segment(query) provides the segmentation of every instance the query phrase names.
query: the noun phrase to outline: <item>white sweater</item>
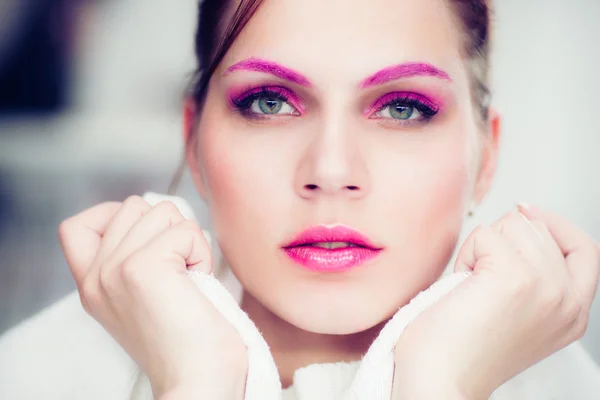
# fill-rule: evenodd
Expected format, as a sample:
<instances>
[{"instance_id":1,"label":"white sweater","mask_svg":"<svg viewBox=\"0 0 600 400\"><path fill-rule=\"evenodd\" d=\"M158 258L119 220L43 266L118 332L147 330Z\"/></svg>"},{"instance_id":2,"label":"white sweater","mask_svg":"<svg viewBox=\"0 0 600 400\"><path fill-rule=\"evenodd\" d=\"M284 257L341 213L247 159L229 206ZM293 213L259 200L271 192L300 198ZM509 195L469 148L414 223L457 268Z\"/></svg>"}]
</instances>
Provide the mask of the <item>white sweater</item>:
<instances>
[{"instance_id":1,"label":"white sweater","mask_svg":"<svg viewBox=\"0 0 600 400\"><path fill-rule=\"evenodd\" d=\"M152 398L149 382L130 358L96 322L86 314L81 306L78 294L74 292L8 332L0 338L0 399L5 400L101 400L148 400ZM240 334L248 349L249 369L246 390L246 400L311 400L326 399L355 400L361 399L386 400L390 398L394 366L393 347L403 330L417 315L463 280L466 274L453 275L439 281L399 310L372 345L362 361L350 363L315 364L296 371L293 386L285 390L281 389L276 367L267 345L253 323L239 307L239 283L230 272L220 283L214 277L193 272L190 277ZM523 400L527 399L552 400L600 400L600 370L579 343L575 343L544 360L506 383L493 394L492 400ZM192 219L193 215L188 205L180 198L168 198L175 201L186 217ZM167 198L163 196L146 195L152 204Z\"/></svg>"}]
</instances>

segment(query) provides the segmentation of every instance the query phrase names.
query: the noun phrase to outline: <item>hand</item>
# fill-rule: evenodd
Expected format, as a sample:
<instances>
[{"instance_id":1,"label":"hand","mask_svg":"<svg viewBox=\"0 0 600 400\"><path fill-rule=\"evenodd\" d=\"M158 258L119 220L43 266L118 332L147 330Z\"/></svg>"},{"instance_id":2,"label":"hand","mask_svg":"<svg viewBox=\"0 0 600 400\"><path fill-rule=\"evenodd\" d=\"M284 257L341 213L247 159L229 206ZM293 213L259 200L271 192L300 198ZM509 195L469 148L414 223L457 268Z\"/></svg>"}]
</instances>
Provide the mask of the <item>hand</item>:
<instances>
[{"instance_id":1,"label":"hand","mask_svg":"<svg viewBox=\"0 0 600 400\"><path fill-rule=\"evenodd\" d=\"M600 267L600 247L584 233L559 217L531 206L520 206L520 212L512 211L491 225L478 227L467 239L458 254L455 266L455 272L470 270L474 272L464 282L422 314L408 327L398 341L395 352L396 366L393 399L436 398L487 399L496 388L517 374L583 336L586 329L591 305L596 291Z\"/></svg>"},{"instance_id":2,"label":"hand","mask_svg":"<svg viewBox=\"0 0 600 400\"><path fill-rule=\"evenodd\" d=\"M212 268L211 252L201 230L197 224L184 218L172 202L164 202L152 207L140 197L134 196L121 203L105 203L91 208L61 223L59 230L60 241L66 258L77 284L84 309L108 331L148 376L155 398L176 393L211 393L210 398L243 398L246 373L246 349L237 332L218 312L186 275L187 268L210 273Z\"/></svg>"}]
</instances>

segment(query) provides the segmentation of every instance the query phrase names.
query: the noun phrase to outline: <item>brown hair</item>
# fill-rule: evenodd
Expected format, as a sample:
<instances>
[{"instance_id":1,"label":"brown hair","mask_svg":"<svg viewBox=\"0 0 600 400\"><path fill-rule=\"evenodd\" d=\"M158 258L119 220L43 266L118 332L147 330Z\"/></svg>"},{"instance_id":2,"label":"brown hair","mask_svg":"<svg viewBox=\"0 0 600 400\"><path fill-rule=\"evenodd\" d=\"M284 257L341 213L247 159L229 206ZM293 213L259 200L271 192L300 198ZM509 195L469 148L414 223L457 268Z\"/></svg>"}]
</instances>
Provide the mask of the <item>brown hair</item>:
<instances>
[{"instance_id":1,"label":"brown hair","mask_svg":"<svg viewBox=\"0 0 600 400\"><path fill-rule=\"evenodd\" d=\"M263 0L240 0L236 9L230 10L231 0L202 0L198 8L198 27L195 39L195 51L197 62L197 67L188 95L193 98L197 106L197 113L200 114L206 97L209 81L225 55L260 5ZM491 24L492 14L490 0L447 0L453 9L459 23L465 33L465 42L463 46L463 56L469 62L472 82L472 101L478 107L481 121L487 121L488 115L490 92L488 84L489 74L491 35ZM185 166L184 158L169 188L169 193L173 193L178 185ZM186 146L186 151L192 148L196 135L189 134Z\"/></svg>"}]
</instances>

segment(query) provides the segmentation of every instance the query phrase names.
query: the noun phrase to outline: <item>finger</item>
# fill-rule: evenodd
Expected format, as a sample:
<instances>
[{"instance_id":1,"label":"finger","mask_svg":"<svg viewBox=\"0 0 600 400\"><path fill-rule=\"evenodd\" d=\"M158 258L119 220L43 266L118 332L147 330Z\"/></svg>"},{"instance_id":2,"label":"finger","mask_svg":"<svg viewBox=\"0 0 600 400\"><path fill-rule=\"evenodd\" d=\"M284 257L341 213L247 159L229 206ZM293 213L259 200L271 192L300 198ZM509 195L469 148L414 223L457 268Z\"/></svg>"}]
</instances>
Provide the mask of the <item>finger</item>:
<instances>
[{"instance_id":1,"label":"finger","mask_svg":"<svg viewBox=\"0 0 600 400\"><path fill-rule=\"evenodd\" d=\"M110 258L110 265L119 265L130 255L140 249L152 239L176 224L185 220L185 218L174 203L170 201L165 201L157 204L133 225L119 244Z\"/></svg>"},{"instance_id":2,"label":"finger","mask_svg":"<svg viewBox=\"0 0 600 400\"><path fill-rule=\"evenodd\" d=\"M115 249L134 224L147 212L151 209L151 206L139 196L131 196L124 201L121 209L117 211L113 218L110 222L103 237L98 253L93 263L95 267L101 265Z\"/></svg>"},{"instance_id":3,"label":"finger","mask_svg":"<svg viewBox=\"0 0 600 400\"><path fill-rule=\"evenodd\" d=\"M592 246L581 248L570 253L566 261L568 270L573 280L577 292L583 299L588 310L594 299L598 287L598 283L600 272L600 252Z\"/></svg>"},{"instance_id":4,"label":"finger","mask_svg":"<svg viewBox=\"0 0 600 400\"><path fill-rule=\"evenodd\" d=\"M476 273L481 269L497 268L498 265L504 268L516 267L516 261L519 257L516 251L509 242L491 227L482 225L476 228L468 237L458 252L454 267L454 272L472 271Z\"/></svg>"},{"instance_id":5,"label":"finger","mask_svg":"<svg viewBox=\"0 0 600 400\"><path fill-rule=\"evenodd\" d=\"M597 244L584 232L563 218L534 206L526 204L520 204L519 207L529 218L542 221L546 226L553 239L562 253L566 262L569 272L574 282L576 289L588 305L593 301L597 288L600 271L600 251Z\"/></svg>"},{"instance_id":6,"label":"finger","mask_svg":"<svg viewBox=\"0 0 600 400\"><path fill-rule=\"evenodd\" d=\"M541 236L527 218L517 210L509 211L505 216L492 223L491 227L508 241L523 258L536 266L540 265L540 261L544 259L544 247Z\"/></svg>"},{"instance_id":7,"label":"finger","mask_svg":"<svg viewBox=\"0 0 600 400\"><path fill-rule=\"evenodd\" d=\"M547 227L545 223L539 220L532 220L531 223L538 233L539 237L541 238L542 242L546 249L549 257L550 257L554 260L560 261L564 264L565 262L563 254Z\"/></svg>"},{"instance_id":8,"label":"finger","mask_svg":"<svg viewBox=\"0 0 600 400\"><path fill-rule=\"evenodd\" d=\"M187 269L202 272L209 274L212 272L212 257L210 249L206 240L199 226L192 221L185 220L176 224L154 238L128 259L131 265L137 268L162 265L166 262L175 267L177 272L184 273ZM134 273L144 273L139 270Z\"/></svg>"},{"instance_id":9,"label":"finger","mask_svg":"<svg viewBox=\"0 0 600 400\"><path fill-rule=\"evenodd\" d=\"M94 259L102 242L102 238L110 222L114 216L121 207L121 203L117 202L107 202L92 207L62 222L58 228L59 239L62 249L68 264L76 282L79 287Z\"/></svg>"},{"instance_id":10,"label":"finger","mask_svg":"<svg viewBox=\"0 0 600 400\"><path fill-rule=\"evenodd\" d=\"M576 250L580 247L592 241L586 234L574 225L563 218L534 206L524 203L518 205L519 211L525 215L529 219L542 221L546 225L552 236L561 250L566 259L571 252Z\"/></svg>"}]
</instances>

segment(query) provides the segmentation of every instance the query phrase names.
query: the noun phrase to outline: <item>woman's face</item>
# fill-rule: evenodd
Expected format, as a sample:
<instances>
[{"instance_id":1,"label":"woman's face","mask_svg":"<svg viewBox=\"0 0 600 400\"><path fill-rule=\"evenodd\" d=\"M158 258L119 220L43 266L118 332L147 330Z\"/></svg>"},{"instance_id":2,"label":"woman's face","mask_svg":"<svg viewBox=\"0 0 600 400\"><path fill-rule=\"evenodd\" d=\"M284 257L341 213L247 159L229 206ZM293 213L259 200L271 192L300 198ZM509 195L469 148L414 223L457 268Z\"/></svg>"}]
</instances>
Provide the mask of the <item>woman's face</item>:
<instances>
[{"instance_id":1,"label":"woman's face","mask_svg":"<svg viewBox=\"0 0 600 400\"><path fill-rule=\"evenodd\" d=\"M366 330L391 316L397 308L440 276L453 252L465 214L471 201L485 193L490 166L492 157L482 157L486 136L482 135L471 99L468 73L461 57L461 33L447 4L439 0L374 0L361 2L308 0L300 1L265 1L227 54L212 78L198 128L197 158L193 165L199 190L208 203L220 247L246 291L276 315L302 329L313 332L345 334ZM307 228L322 226L326 229L340 225L361 232L379 250L368 253L376 256L350 268L328 271L311 269L294 260L284 247ZM328 250L313 247L318 257Z\"/></svg>"}]
</instances>

